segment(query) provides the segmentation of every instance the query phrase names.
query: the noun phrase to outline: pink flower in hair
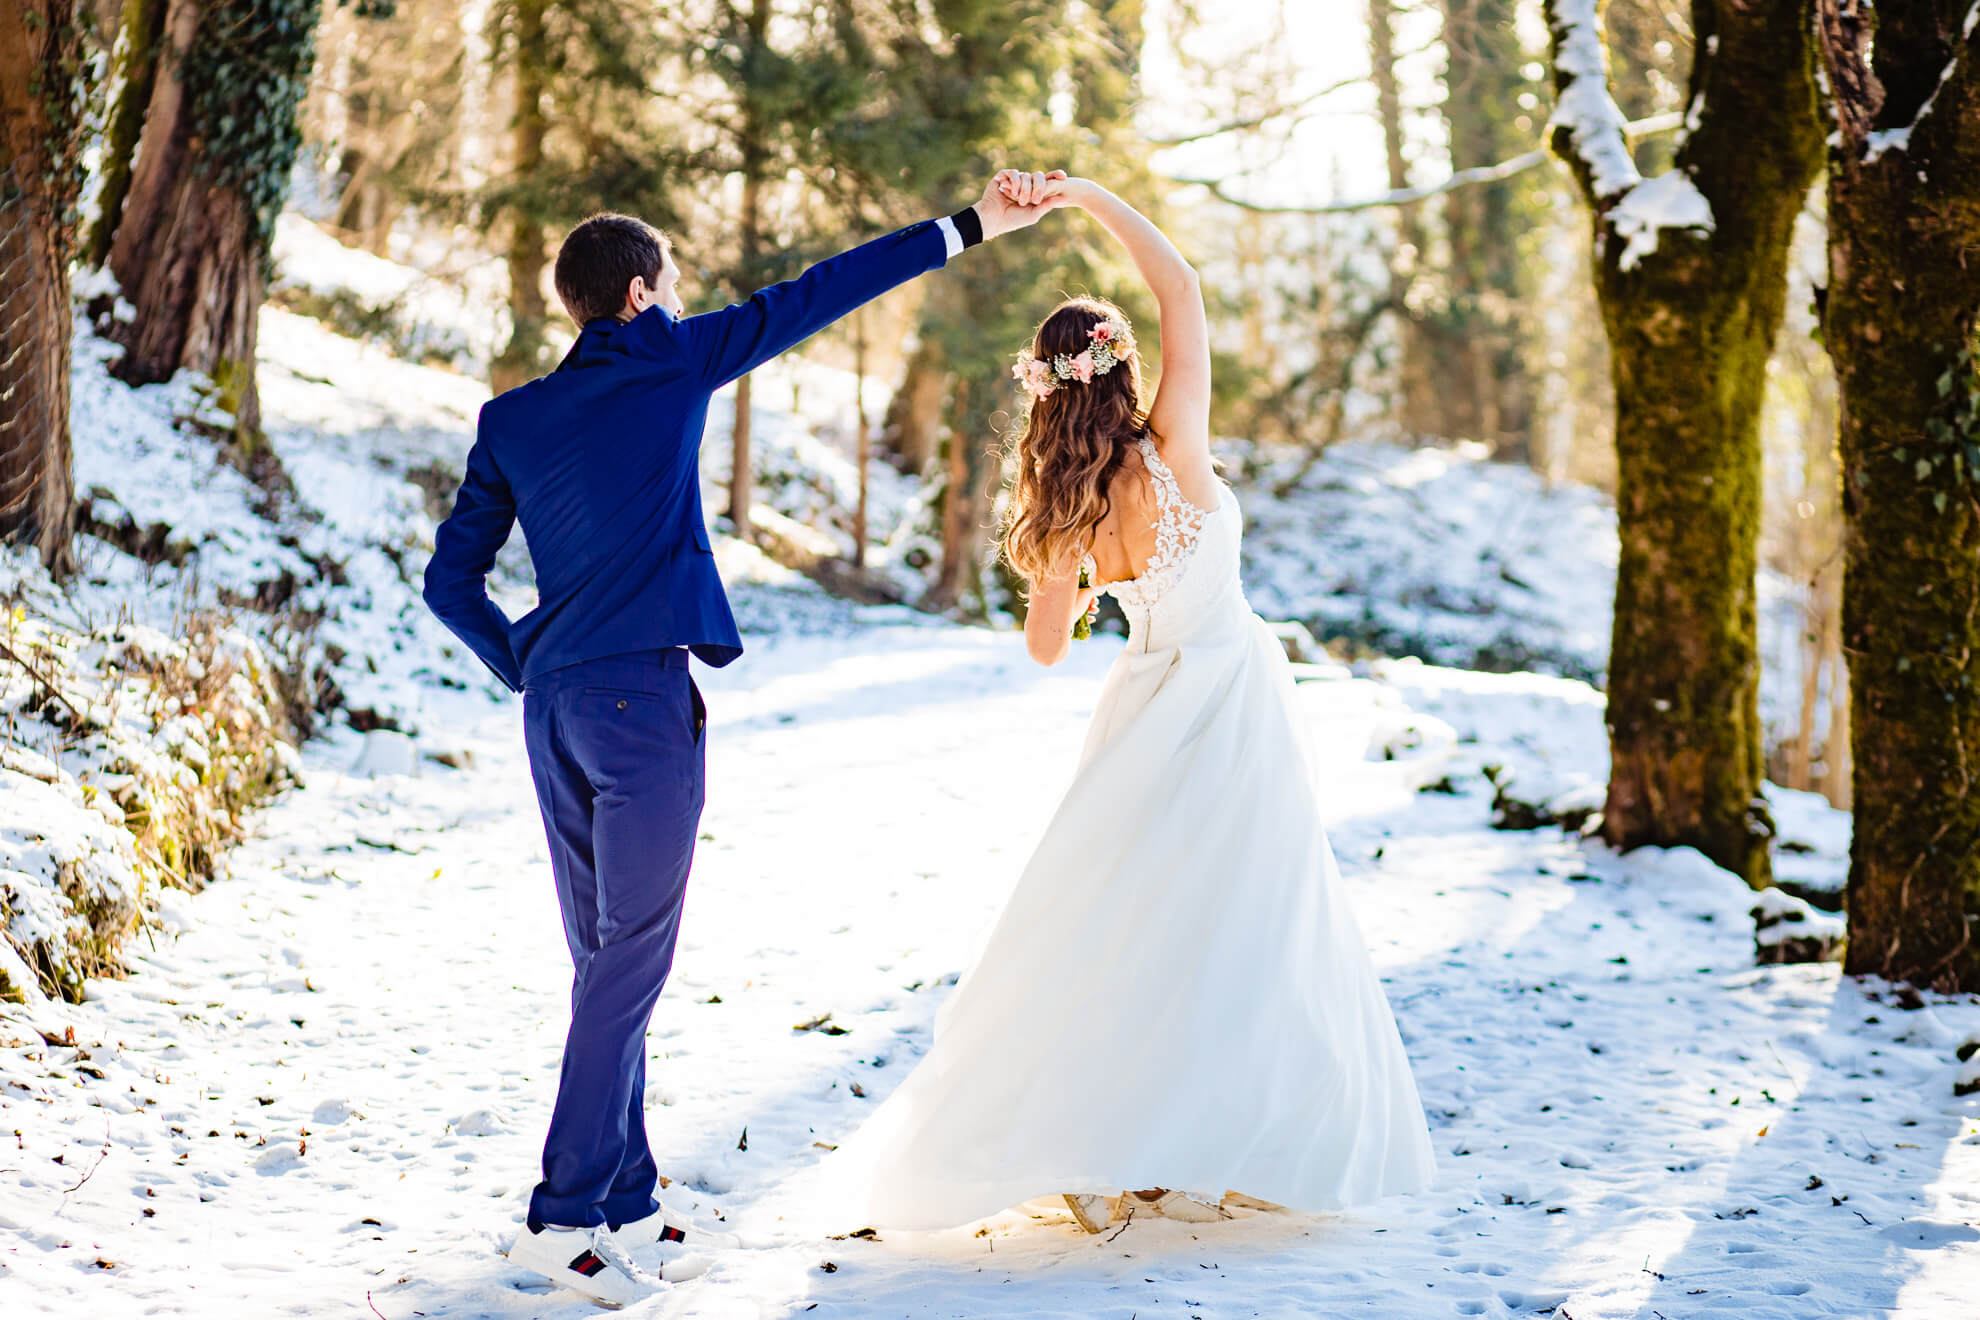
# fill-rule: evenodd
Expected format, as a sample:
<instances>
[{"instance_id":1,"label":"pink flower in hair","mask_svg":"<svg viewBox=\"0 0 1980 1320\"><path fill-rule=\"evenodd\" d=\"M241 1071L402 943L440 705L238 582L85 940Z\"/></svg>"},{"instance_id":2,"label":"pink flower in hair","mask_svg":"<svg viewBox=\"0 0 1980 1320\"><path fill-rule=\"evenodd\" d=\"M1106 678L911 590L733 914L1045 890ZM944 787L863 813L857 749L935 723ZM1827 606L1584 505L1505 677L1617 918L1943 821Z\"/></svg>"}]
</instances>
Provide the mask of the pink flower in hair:
<instances>
[{"instance_id":1,"label":"pink flower in hair","mask_svg":"<svg viewBox=\"0 0 1980 1320\"><path fill-rule=\"evenodd\" d=\"M1090 350L1085 350L1071 360L1075 376L1083 383L1089 383L1093 376L1095 368L1094 358Z\"/></svg>"},{"instance_id":2,"label":"pink flower in hair","mask_svg":"<svg viewBox=\"0 0 1980 1320\"><path fill-rule=\"evenodd\" d=\"M1015 364L1012 369L1013 376L1024 391L1035 399L1042 399L1053 393L1054 385L1051 365L1042 359L1028 357Z\"/></svg>"},{"instance_id":3,"label":"pink flower in hair","mask_svg":"<svg viewBox=\"0 0 1980 1320\"><path fill-rule=\"evenodd\" d=\"M1113 328L1110 322L1101 322L1090 329L1090 338L1097 343L1109 343L1113 336Z\"/></svg>"}]
</instances>

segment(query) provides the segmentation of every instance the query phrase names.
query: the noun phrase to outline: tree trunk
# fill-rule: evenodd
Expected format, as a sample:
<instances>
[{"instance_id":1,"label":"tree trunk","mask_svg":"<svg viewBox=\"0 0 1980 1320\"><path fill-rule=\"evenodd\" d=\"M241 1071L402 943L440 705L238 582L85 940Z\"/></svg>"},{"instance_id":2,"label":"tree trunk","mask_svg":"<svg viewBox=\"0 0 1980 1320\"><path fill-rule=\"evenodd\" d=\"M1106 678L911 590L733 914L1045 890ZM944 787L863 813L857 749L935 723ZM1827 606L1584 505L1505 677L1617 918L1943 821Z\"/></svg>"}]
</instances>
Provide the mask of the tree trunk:
<instances>
[{"instance_id":1,"label":"tree trunk","mask_svg":"<svg viewBox=\"0 0 1980 1320\"><path fill-rule=\"evenodd\" d=\"M975 585L981 554L977 489L980 482L973 428L966 423L973 391L969 379L957 379L954 385L946 460L946 481L942 496L942 558L940 572L929 601L936 609L949 609L961 604L968 589Z\"/></svg>"},{"instance_id":2,"label":"tree trunk","mask_svg":"<svg viewBox=\"0 0 1980 1320\"><path fill-rule=\"evenodd\" d=\"M512 325L510 341L490 365L491 389L499 394L544 374L548 312L541 281L547 261L543 224L527 207L517 207L511 217L506 261L510 286L508 302ZM549 0L517 0L515 11L515 108L511 134L514 177L528 181L542 166L548 122L543 103L547 83L549 52L543 21Z\"/></svg>"},{"instance_id":3,"label":"tree trunk","mask_svg":"<svg viewBox=\"0 0 1980 1320\"><path fill-rule=\"evenodd\" d=\"M863 312L854 312L852 320L855 372L855 458L857 473L857 503L855 512L853 561L856 567L865 567L869 533L869 481L871 457L870 431L864 397L867 369L866 317Z\"/></svg>"},{"instance_id":4,"label":"tree trunk","mask_svg":"<svg viewBox=\"0 0 1980 1320\"><path fill-rule=\"evenodd\" d=\"M1525 313L1532 290L1518 240L1539 218L1524 200L1533 190L1526 180L1510 180L1454 190L1444 195L1444 218L1450 249L1446 275L1450 297L1437 328L1438 361L1433 369L1446 419L1443 433L1476 438L1508 458L1530 459L1534 385L1527 366ZM1527 88L1511 0L1443 0L1446 58L1444 111L1453 170L1493 165L1529 149L1531 128L1521 128L1519 97Z\"/></svg>"},{"instance_id":5,"label":"tree trunk","mask_svg":"<svg viewBox=\"0 0 1980 1320\"><path fill-rule=\"evenodd\" d=\"M159 59L161 34L169 0L125 0L119 40L115 50L113 98L104 128L97 217L86 244L85 258L91 265L101 267L109 258L115 232L129 189L147 109L152 98Z\"/></svg>"},{"instance_id":6,"label":"tree trunk","mask_svg":"<svg viewBox=\"0 0 1980 1320\"><path fill-rule=\"evenodd\" d=\"M1424 267L1427 256L1419 208L1414 203L1396 207L1396 242L1389 261L1390 306L1398 312L1400 411L1402 429L1411 436L1443 434L1444 424L1430 343L1411 286ZM1389 189L1394 192L1409 186L1393 30L1396 7L1392 0L1367 0L1371 80L1376 88L1378 117L1384 138Z\"/></svg>"},{"instance_id":7,"label":"tree trunk","mask_svg":"<svg viewBox=\"0 0 1980 1320\"><path fill-rule=\"evenodd\" d=\"M735 535L746 541L753 540L750 512L753 498L753 460L752 453L753 385L751 376L746 375L737 380L735 394L728 515L733 525ZM753 173L744 178L741 226L742 267L746 272L756 270L759 240L760 181Z\"/></svg>"},{"instance_id":8,"label":"tree trunk","mask_svg":"<svg viewBox=\"0 0 1980 1320\"><path fill-rule=\"evenodd\" d=\"M1975 682L1980 641L1980 374L1976 322L1980 304L1980 51L1964 1L1938 0L1879 8L1871 56L1866 11L1822 0L1820 24L1838 123L1829 174L1830 273L1824 325L1839 387L1845 559L1844 643L1853 684L1851 710L1855 826L1847 894L1850 925L1846 969L1955 992L1980 991L1980 791L1980 693Z\"/></svg>"},{"instance_id":9,"label":"tree trunk","mask_svg":"<svg viewBox=\"0 0 1980 1320\"><path fill-rule=\"evenodd\" d=\"M1761 465L1759 424L1767 361L1781 320L1793 223L1821 161L1808 0L1694 0L1693 24L1700 37L1690 83L1698 118L1669 175L1638 177L1609 91L1597 0L1547 0L1559 104L1551 135L1592 207L1598 297L1610 346L1616 399L1619 559L1608 689L1611 768L1603 834L1614 846L1692 846L1757 887L1768 882L1771 826L1760 792L1765 760L1758 711L1758 645L1755 594ZM1644 214L1694 222L1646 232L1637 219Z\"/></svg>"},{"instance_id":10,"label":"tree trunk","mask_svg":"<svg viewBox=\"0 0 1980 1320\"><path fill-rule=\"evenodd\" d=\"M743 188L740 227L740 266L746 282L755 282L759 273L762 176L767 167L764 145L765 128L754 102L746 91L742 117L740 149ZM754 540L750 514L753 496L752 421L752 382L747 375L737 381L732 432L731 476L728 513L736 536L746 541ZM743 27L752 59L768 47L769 0L750 0Z\"/></svg>"},{"instance_id":11,"label":"tree trunk","mask_svg":"<svg viewBox=\"0 0 1980 1320\"><path fill-rule=\"evenodd\" d=\"M251 446L260 429L255 379L257 316L265 294L268 244L299 139L294 116L313 61L314 6L291 4L284 23L275 23L253 0L170 0L163 27L160 75L155 80L130 185L111 243L109 265L136 314L110 331L126 351L116 371L131 384L159 383L183 367L208 375L219 389L218 403L234 416L238 435ZM231 82L225 72L252 63L255 78Z\"/></svg>"},{"instance_id":12,"label":"tree trunk","mask_svg":"<svg viewBox=\"0 0 1980 1320\"><path fill-rule=\"evenodd\" d=\"M6 162L0 169L0 540L33 546L51 572L65 572L73 566L71 539L73 480L69 427L70 305L67 265L75 240L74 206L80 190L83 129L80 117L85 51L78 5L72 0L26 0L0 8L0 158Z\"/></svg>"},{"instance_id":13,"label":"tree trunk","mask_svg":"<svg viewBox=\"0 0 1980 1320\"><path fill-rule=\"evenodd\" d=\"M935 334L925 333L908 359L902 384L891 398L882 426L881 445L895 458L895 466L912 476L924 472L938 454L940 425L948 384L939 342Z\"/></svg>"},{"instance_id":14,"label":"tree trunk","mask_svg":"<svg viewBox=\"0 0 1980 1320\"><path fill-rule=\"evenodd\" d=\"M388 119L382 123L376 81L385 76L360 52L351 65L353 90L346 94L347 118L337 165L343 182L332 224L344 240L382 257L389 257L389 233L396 209L392 192L382 177L392 158L383 145L395 127Z\"/></svg>"},{"instance_id":15,"label":"tree trunk","mask_svg":"<svg viewBox=\"0 0 1980 1320\"><path fill-rule=\"evenodd\" d=\"M1819 789L1832 805L1842 810L1853 811L1854 803L1850 707L1853 684L1848 673L1842 645L1842 631L1839 617L1833 617L1828 632L1828 647L1825 658L1829 681L1830 717L1823 752L1823 773Z\"/></svg>"}]
</instances>

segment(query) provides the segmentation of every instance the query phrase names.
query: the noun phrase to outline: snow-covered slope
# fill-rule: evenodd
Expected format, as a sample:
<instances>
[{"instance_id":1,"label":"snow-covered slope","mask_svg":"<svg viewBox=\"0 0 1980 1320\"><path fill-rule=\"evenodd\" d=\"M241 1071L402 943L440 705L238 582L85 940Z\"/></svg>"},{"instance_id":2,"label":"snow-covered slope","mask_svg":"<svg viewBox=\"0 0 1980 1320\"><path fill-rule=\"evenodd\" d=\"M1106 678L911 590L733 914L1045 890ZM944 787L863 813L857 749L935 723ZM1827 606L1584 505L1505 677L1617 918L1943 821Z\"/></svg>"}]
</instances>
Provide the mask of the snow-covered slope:
<instances>
[{"instance_id":1,"label":"snow-covered slope","mask_svg":"<svg viewBox=\"0 0 1980 1320\"><path fill-rule=\"evenodd\" d=\"M1588 680L1605 670L1616 551L1614 510L1600 494L1575 486L1548 489L1531 469L1490 462L1482 446L1466 443L1450 449L1408 449L1393 445L1351 443L1334 446L1283 497L1272 494L1300 460L1288 456L1269 464L1243 490L1247 518L1246 587L1254 606L1270 617L1299 618L1320 636L1337 636L1380 654L1417 656L1429 662L1498 670L1540 670Z\"/></svg>"}]
</instances>

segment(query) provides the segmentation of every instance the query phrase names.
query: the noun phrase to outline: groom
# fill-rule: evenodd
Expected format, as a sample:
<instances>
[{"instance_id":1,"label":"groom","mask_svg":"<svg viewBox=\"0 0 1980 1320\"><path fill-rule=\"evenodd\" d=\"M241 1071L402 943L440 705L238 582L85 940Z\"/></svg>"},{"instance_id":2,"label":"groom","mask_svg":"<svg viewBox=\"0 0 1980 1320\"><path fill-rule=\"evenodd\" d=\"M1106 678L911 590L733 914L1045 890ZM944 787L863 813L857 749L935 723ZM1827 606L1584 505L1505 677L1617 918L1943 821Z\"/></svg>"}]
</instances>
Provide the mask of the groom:
<instances>
[{"instance_id":1,"label":"groom","mask_svg":"<svg viewBox=\"0 0 1980 1320\"><path fill-rule=\"evenodd\" d=\"M703 797L705 705L688 672L689 654L719 668L743 650L712 554L699 494L698 455L711 394L891 288L943 264L967 247L1032 223L1044 212L1026 203L1044 177L1003 171L971 208L860 245L722 310L686 318L669 239L639 219L604 213L568 234L555 262L555 287L581 334L557 370L485 404L452 515L439 528L423 591L428 606L509 688L523 692L525 738L575 974L571 1019L539 1183L509 1257L557 1282L611 1303L635 1301L658 1285L625 1251L659 1242L718 1245L715 1236L660 1208L643 1118L645 1029L671 966ZM539 606L513 622L487 597L484 578L519 520L537 576Z\"/></svg>"}]
</instances>

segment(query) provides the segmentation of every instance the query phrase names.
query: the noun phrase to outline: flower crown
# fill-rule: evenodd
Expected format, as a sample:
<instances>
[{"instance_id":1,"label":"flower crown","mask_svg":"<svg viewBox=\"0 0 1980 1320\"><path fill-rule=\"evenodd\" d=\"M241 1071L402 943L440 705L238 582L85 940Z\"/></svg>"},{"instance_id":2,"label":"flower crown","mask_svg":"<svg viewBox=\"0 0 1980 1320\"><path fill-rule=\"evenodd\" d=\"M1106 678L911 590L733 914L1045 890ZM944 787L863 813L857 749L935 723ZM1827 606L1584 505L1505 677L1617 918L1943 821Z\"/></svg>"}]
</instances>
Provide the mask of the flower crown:
<instances>
[{"instance_id":1,"label":"flower crown","mask_svg":"<svg viewBox=\"0 0 1980 1320\"><path fill-rule=\"evenodd\" d=\"M1107 374L1133 351L1133 344L1130 329L1124 321L1109 317L1089 329L1090 346L1075 355L1061 353L1049 360L1025 355L1012 367L1012 373L1020 388L1035 400L1042 400L1054 392L1061 381L1074 380L1084 383Z\"/></svg>"}]
</instances>

